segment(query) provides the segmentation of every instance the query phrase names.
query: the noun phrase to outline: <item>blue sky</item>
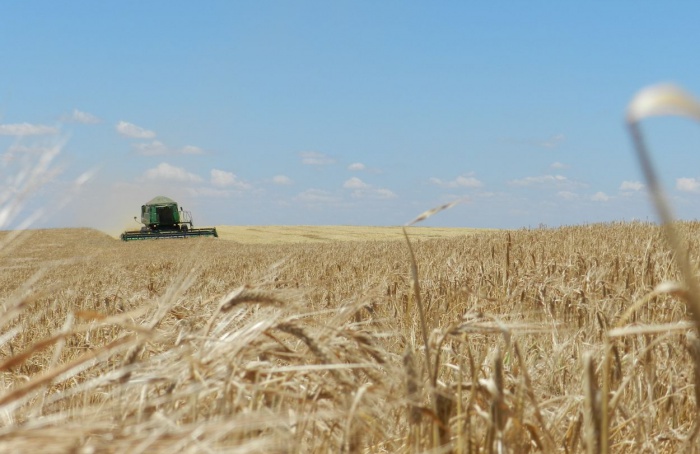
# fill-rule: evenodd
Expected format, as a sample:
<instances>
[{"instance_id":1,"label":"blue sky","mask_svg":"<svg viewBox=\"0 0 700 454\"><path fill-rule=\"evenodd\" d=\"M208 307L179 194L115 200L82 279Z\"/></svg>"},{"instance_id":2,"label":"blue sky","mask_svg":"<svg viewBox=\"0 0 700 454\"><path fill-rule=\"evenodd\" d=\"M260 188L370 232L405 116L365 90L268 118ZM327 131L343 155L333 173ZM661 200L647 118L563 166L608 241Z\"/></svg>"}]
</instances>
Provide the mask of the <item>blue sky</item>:
<instances>
[{"instance_id":1,"label":"blue sky","mask_svg":"<svg viewBox=\"0 0 700 454\"><path fill-rule=\"evenodd\" d=\"M139 1L99 2L4 1L0 18L0 149L5 193L32 192L5 227L19 225L39 207L51 207L34 227L85 226L119 230L132 225L141 204L156 195L170 196L192 211L197 224L310 224L401 225L428 208L460 198L463 203L430 219L425 225L508 228L564 225L617 220L654 219L623 123L625 108L636 92L649 84L672 82L700 94L700 68L696 56L700 4L678 2L666 7L662 2L329 2ZM700 127L682 119L657 119L644 125L676 212L683 218L696 218L700 210ZM18 177L49 149L56 152L42 187L31 188Z\"/></svg>"}]
</instances>

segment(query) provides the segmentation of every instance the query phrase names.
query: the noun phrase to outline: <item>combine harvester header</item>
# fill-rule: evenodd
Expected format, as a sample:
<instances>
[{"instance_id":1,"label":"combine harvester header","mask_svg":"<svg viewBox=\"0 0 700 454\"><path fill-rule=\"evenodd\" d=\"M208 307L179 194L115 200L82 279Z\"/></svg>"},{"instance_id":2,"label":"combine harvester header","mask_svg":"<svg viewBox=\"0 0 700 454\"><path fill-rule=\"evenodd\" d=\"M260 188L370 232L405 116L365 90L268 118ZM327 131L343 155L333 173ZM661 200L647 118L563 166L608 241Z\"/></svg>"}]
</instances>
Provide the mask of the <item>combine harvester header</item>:
<instances>
[{"instance_id":1,"label":"combine harvester header","mask_svg":"<svg viewBox=\"0 0 700 454\"><path fill-rule=\"evenodd\" d=\"M139 231L126 231L120 235L123 241L154 239L186 238L193 237L219 237L215 228L193 228L192 216L190 212L178 207L177 203L170 198L159 196L144 204L141 208L141 222L144 226ZM138 223L138 218L134 218Z\"/></svg>"}]
</instances>

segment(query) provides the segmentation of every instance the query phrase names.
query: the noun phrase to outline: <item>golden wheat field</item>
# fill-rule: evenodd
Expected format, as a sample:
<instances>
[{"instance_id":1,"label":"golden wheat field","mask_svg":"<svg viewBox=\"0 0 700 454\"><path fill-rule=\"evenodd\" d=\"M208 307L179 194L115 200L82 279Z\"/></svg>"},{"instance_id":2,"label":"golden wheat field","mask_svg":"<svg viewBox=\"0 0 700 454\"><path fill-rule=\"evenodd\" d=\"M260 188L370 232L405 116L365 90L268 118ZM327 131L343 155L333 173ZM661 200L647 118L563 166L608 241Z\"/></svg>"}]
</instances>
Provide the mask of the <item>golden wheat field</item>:
<instances>
[{"instance_id":1,"label":"golden wheat field","mask_svg":"<svg viewBox=\"0 0 700 454\"><path fill-rule=\"evenodd\" d=\"M97 231L86 229L33 230L20 233L0 232L2 263L0 277L0 452L269 452L470 453L493 452L597 452L609 446L612 452L697 452L698 347L679 288L663 283L680 279L657 226L645 223L613 223L571 227L478 232L411 242L415 263L405 240L291 242L283 244L245 243L216 238L123 243ZM691 259L698 261L700 223L680 223Z\"/></svg>"},{"instance_id":2,"label":"golden wheat field","mask_svg":"<svg viewBox=\"0 0 700 454\"><path fill-rule=\"evenodd\" d=\"M220 238L246 244L270 244L295 243L346 241L369 241L404 240L403 232L401 227L354 226L216 226ZM414 227L411 231L411 237L417 239L433 239L457 236L461 236L488 231L488 229L428 227Z\"/></svg>"}]
</instances>

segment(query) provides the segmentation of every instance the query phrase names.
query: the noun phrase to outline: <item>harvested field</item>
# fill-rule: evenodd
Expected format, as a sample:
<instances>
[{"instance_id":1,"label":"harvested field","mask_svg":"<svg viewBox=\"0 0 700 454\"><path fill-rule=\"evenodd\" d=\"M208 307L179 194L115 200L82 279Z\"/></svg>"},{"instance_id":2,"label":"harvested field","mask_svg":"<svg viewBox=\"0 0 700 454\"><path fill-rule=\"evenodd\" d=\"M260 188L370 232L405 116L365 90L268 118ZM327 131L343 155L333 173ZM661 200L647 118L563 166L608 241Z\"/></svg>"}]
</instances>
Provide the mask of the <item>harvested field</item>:
<instances>
[{"instance_id":1,"label":"harvested field","mask_svg":"<svg viewBox=\"0 0 700 454\"><path fill-rule=\"evenodd\" d=\"M612 452L690 452L697 450L698 344L679 289L658 284L679 279L658 227L644 223L617 223L549 229L491 231L413 242L418 279L414 287L410 254L405 241L334 241L330 232L323 242L242 241L240 230L223 231L238 240L204 239L123 243L101 232L83 229L29 231L12 238L0 231L0 303L2 307L0 338L0 452L89 452L599 452L607 439ZM700 222L678 224L688 240L690 258L697 263Z\"/></svg>"}]
</instances>

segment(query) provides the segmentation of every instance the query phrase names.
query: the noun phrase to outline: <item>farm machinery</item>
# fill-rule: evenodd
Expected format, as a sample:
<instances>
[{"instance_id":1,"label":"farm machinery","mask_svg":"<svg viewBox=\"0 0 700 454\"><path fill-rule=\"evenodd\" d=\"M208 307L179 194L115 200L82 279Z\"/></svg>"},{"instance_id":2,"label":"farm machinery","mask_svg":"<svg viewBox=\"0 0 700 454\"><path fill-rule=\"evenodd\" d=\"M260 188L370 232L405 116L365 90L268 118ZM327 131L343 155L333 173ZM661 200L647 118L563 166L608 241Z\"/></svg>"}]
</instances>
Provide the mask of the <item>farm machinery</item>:
<instances>
[{"instance_id":1,"label":"farm machinery","mask_svg":"<svg viewBox=\"0 0 700 454\"><path fill-rule=\"evenodd\" d=\"M126 231L121 234L122 241L157 239L185 238L194 237L219 237L215 228L193 228L192 216L190 212L178 207L177 203L170 198L158 196L141 206L141 229L134 231ZM134 220L138 222L138 218L134 216Z\"/></svg>"}]
</instances>

